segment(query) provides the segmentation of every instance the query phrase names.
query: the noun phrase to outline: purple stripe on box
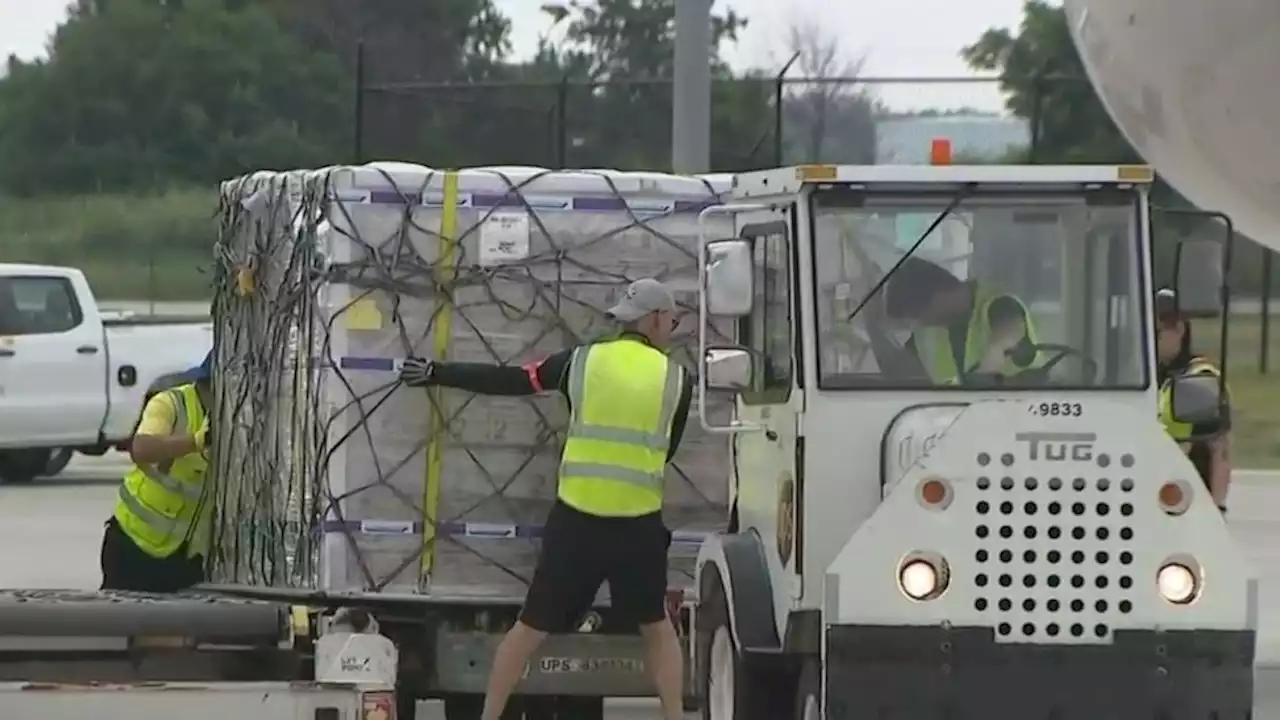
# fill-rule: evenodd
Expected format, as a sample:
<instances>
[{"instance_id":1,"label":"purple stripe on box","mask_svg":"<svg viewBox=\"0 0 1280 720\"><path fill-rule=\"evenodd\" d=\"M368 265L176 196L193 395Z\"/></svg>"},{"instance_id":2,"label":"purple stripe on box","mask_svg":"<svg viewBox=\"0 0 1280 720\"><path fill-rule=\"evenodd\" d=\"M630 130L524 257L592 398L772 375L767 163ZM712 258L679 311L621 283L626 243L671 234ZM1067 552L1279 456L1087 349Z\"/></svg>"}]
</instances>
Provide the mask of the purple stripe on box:
<instances>
[{"instance_id":1,"label":"purple stripe on box","mask_svg":"<svg viewBox=\"0 0 1280 720\"><path fill-rule=\"evenodd\" d=\"M581 196L532 195L522 196L513 193L459 193L457 206L483 209L527 207L538 210L566 210L590 212L623 212L629 208L636 213L682 214L699 212L719 202L715 199L693 200L680 200L648 199L593 195ZM421 192L401 192L384 189L357 190L351 197L363 197L363 193L367 193L367 203L382 205L420 205L439 206L443 204L443 194L437 191Z\"/></svg>"},{"instance_id":2,"label":"purple stripe on box","mask_svg":"<svg viewBox=\"0 0 1280 720\"><path fill-rule=\"evenodd\" d=\"M536 539L542 537L544 530L544 525L447 522L437 525L437 535L478 539ZM323 533L345 533L357 535L381 535L385 536L422 535L424 523L408 521L346 521L326 520L320 525ZM699 545L714 533L698 531L672 531L672 543L683 545Z\"/></svg>"}]
</instances>

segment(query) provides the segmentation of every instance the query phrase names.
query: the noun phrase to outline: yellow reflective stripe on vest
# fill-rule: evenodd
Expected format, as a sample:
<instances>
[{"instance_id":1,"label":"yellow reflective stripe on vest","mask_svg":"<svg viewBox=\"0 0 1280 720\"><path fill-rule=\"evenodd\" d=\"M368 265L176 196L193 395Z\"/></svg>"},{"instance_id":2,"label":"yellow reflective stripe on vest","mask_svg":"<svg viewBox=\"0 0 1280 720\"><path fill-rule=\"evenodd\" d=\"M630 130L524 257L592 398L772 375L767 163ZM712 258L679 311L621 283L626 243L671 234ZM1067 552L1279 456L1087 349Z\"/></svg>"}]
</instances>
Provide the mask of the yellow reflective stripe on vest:
<instances>
[{"instance_id":1,"label":"yellow reflective stripe on vest","mask_svg":"<svg viewBox=\"0 0 1280 720\"><path fill-rule=\"evenodd\" d=\"M626 428L595 425L583 422L581 403L573 403L568 433L575 437L642 446L648 449L666 451L669 446L669 430L681 393L681 367L672 363L668 363L658 424L658 431L649 432ZM571 398L581 398L585 392L587 363L590 345L574 352L569 375L569 394Z\"/></svg>"},{"instance_id":2,"label":"yellow reflective stripe on vest","mask_svg":"<svg viewBox=\"0 0 1280 720\"><path fill-rule=\"evenodd\" d=\"M176 536L181 535L184 539L188 533L195 517L185 519L181 516L167 517L143 505L129 490L126 485L122 483L118 495L118 499L130 512L160 536ZM194 504L199 502L201 494L197 492L193 501L188 493L183 493L185 499Z\"/></svg>"},{"instance_id":3,"label":"yellow reflective stripe on vest","mask_svg":"<svg viewBox=\"0 0 1280 720\"><path fill-rule=\"evenodd\" d=\"M599 516L628 517L656 512L661 509L664 477L671 430L683 390L683 368L649 345L626 338L577 348L573 354L565 383L572 410L560 464L558 498L581 512Z\"/></svg>"},{"instance_id":4,"label":"yellow reflective stripe on vest","mask_svg":"<svg viewBox=\"0 0 1280 720\"><path fill-rule=\"evenodd\" d=\"M207 468L203 457L192 454L169 463L167 468L137 465L127 474L119 489L115 516L122 529L141 550L153 556L164 557L176 551L191 534L203 496L203 479L199 477ZM195 433L204 422L204 413L193 385L165 390L175 402L174 432ZM170 510L152 507L143 497L162 506L177 506Z\"/></svg>"}]
</instances>

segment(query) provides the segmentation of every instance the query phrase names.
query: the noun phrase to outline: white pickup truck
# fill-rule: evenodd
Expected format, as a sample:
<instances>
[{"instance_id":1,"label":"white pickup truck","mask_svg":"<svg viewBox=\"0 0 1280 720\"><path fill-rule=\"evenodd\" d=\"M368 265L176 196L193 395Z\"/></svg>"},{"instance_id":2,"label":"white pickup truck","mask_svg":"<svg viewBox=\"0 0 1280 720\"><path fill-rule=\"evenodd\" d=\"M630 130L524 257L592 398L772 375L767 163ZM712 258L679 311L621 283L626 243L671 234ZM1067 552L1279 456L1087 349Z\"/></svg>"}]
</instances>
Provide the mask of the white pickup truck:
<instances>
[{"instance_id":1,"label":"white pickup truck","mask_svg":"<svg viewBox=\"0 0 1280 720\"><path fill-rule=\"evenodd\" d=\"M104 313L98 306L84 274L75 268L0 263L0 482L23 483L46 473L52 457L71 449L93 456L124 447L138 420L145 393L159 378L196 367L212 345L212 324L206 319Z\"/></svg>"}]
</instances>

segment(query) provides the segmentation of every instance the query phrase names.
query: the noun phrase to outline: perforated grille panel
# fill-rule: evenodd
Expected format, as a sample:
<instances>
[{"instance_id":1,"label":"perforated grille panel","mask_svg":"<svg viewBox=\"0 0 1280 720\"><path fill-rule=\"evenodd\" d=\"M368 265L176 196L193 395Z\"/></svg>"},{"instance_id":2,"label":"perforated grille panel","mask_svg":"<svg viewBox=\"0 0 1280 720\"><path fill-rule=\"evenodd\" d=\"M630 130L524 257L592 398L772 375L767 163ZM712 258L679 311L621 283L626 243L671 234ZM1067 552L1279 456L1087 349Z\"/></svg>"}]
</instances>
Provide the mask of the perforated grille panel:
<instances>
[{"instance_id":1,"label":"perforated grille panel","mask_svg":"<svg viewBox=\"0 0 1280 720\"><path fill-rule=\"evenodd\" d=\"M975 460L985 474L976 478L973 507L977 518L973 608L990 618L999 639L1016 642L1108 642L1115 620L1133 612L1135 530L1134 525L1134 455L1125 453L1116 462L1105 452L1091 459L1099 472L1090 476L1063 477L1020 474L1014 454L979 452ZM1077 471L1084 463L1070 463Z\"/></svg>"}]
</instances>

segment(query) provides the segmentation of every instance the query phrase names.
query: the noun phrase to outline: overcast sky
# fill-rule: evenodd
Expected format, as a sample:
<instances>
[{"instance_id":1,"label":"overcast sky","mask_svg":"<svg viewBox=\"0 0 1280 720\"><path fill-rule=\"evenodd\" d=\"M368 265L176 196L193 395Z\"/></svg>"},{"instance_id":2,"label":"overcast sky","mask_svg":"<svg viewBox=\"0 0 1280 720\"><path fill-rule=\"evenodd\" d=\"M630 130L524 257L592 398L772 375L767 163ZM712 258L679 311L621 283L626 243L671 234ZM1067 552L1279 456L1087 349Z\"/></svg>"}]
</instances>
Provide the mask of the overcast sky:
<instances>
[{"instance_id":1,"label":"overcast sky","mask_svg":"<svg viewBox=\"0 0 1280 720\"><path fill-rule=\"evenodd\" d=\"M958 50L992 25L1017 26L1022 0L838 0L718 0L717 7L731 6L752 21L738 45L728 55L735 66L778 67L787 59L787 26L798 23L819 23L824 30L839 35L841 47L850 59L866 55L865 74L877 76L960 76L970 74L958 57ZM0 0L0 54L29 58L43 53L47 36L65 14L66 0ZM894 106L974 106L998 110L1001 102L993 89L972 85L936 85L906 88L883 86L880 95ZM538 8L547 0L495 0L513 22L515 51L527 53L549 24Z\"/></svg>"}]
</instances>

